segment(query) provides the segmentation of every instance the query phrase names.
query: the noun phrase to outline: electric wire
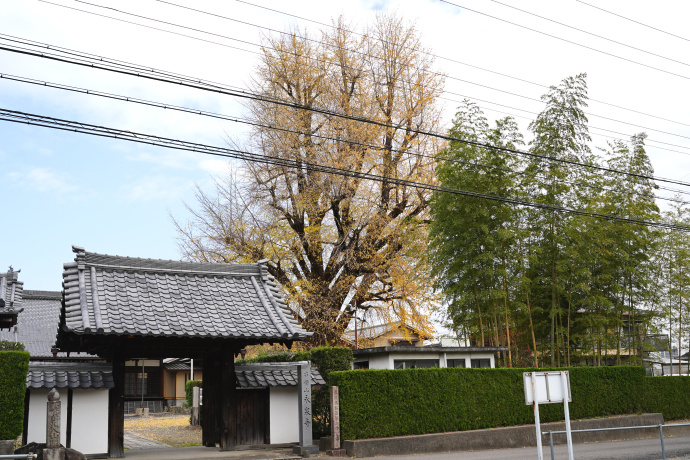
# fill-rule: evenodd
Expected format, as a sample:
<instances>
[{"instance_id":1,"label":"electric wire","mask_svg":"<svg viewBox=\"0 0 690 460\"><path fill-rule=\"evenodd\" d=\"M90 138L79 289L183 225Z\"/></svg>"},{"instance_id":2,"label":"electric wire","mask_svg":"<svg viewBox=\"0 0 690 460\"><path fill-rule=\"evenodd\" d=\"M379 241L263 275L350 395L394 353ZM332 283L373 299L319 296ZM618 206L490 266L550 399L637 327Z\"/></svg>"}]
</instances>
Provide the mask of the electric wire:
<instances>
[{"instance_id":1,"label":"electric wire","mask_svg":"<svg viewBox=\"0 0 690 460\"><path fill-rule=\"evenodd\" d=\"M129 12L111 7L100 5L82 0L75 0L77 2L114 11L119 13L169 25L217 37L226 39L261 48L260 44L179 24ZM447 75L437 72L429 71L434 75L517 97L542 104L542 99L535 98L457 77ZM233 18L162 0L156 0L162 3L228 20L282 34L288 34L285 32ZM658 133L690 140L690 136L684 135L649 127L589 112L589 116L607 120ZM135 25L146 28L150 26L109 16L56 3L46 0L38 0L42 2L73 10ZM154 30L160 31L217 45L224 46L257 55L261 55L261 53L237 47L230 46L210 40L206 40L164 29L153 27ZM473 97L464 95L444 89L442 92L452 95L463 97ZM321 41L304 36L306 40L327 46L331 46ZM364 56L376 58L370 54L345 48L349 51ZM300 56L317 62L326 63L326 61L308 56ZM680 148L690 149L690 147L665 143ZM264 47L280 52L284 51L269 47ZM454 102L458 101L446 98L441 98Z\"/></svg>"},{"instance_id":2,"label":"electric wire","mask_svg":"<svg viewBox=\"0 0 690 460\"><path fill-rule=\"evenodd\" d=\"M648 221L550 205L506 197L502 197L452 188L405 179L357 171L300 160L295 160L224 147L220 147L131 131L44 116L0 108L0 120L104 137L130 141L145 144L230 158L279 166L299 170L306 170L357 178L419 189L434 192L440 192L494 201L509 204L618 222L629 223L670 230L690 232L690 227L664 222Z\"/></svg>"},{"instance_id":3,"label":"electric wire","mask_svg":"<svg viewBox=\"0 0 690 460\"><path fill-rule=\"evenodd\" d=\"M647 24L641 22L621 15L605 9L585 2L581 0L575 0L578 2L585 5L599 10L637 24L654 30L676 38L686 41L690 42L690 39L677 35L656 27L651 26Z\"/></svg>"},{"instance_id":4,"label":"electric wire","mask_svg":"<svg viewBox=\"0 0 690 460\"><path fill-rule=\"evenodd\" d=\"M373 150L386 150L379 146L348 140L339 139L314 133L307 133L286 127L261 123L244 118L149 100L99 91L8 74L0 74L0 79L4 79L17 82L104 98L127 102L158 108L219 119L282 132L313 137L324 140L344 143ZM530 173L509 168L475 162L464 161L454 158L395 149L391 149L392 152L438 161L456 163L475 168L499 170L504 172L538 179L551 180L572 186L607 192L614 192L621 193L631 196L639 196L690 205L688 201L629 190L616 190L608 187L568 180L554 178L544 174ZM686 191L660 186L655 186L659 189L680 194L690 195L690 191Z\"/></svg>"},{"instance_id":5,"label":"electric wire","mask_svg":"<svg viewBox=\"0 0 690 460\"><path fill-rule=\"evenodd\" d=\"M604 40L647 54L666 60L686 66L690 66L690 64L649 51L613 39L591 32L566 24L550 18L545 17L540 15L502 2L497 0L490 0L493 2L508 8L510 8L527 14L577 31Z\"/></svg>"},{"instance_id":6,"label":"electric wire","mask_svg":"<svg viewBox=\"0 0 690 460\"><path fill-rule=\"evenodd\" d=\"M548 33L492 15L454 3L448 0L440 0L441 2L484 16L506 23L510 24L516 27L524 29L568 43L578 47L584 48L598 53L647 68L684 79L690 80L690 76L684 75L666 70L631 59L627 58L592 47Z\"/></svg>"},{"instance_id":7,"label":"electric wire","mask_svg":"<svg viewBox=\"0 0 690 460\"><path fill-rule=\"evenodd\" d=\"M550 85L544 84L494 70L470 64L456 59L443 56L424 50L420 50L420 52L434 58L458 64L489 73L543 88L549 89ZM238 2L258 8L306 21L319 25L331 28L335 30L338 27L302 16L295 15L287 12L257 4L244 0L235 0ZM625 107L590 97L590 101L649 117L685 126L690 126L690 123L686 123L652 114ZM362 36L363 34L350 29L342 29L348 32ZM155 0L164 3L172 3L164 0Z\"/></svg>"},{"instance_id":8,"label":"electric wire","mask_svg":"<svg viewBox=\"0 0 690 460\"><path fill-rule=\"evenodd\" d=\"M279 30L218 14L183 5L181 5L165 0L155 0L161 3L231 21L243 24L281 34L289 34L289 33ZM493 87L437 72L430 73L446 78L478 86L495 91L498 91L535 102L542 103L542 100L512 92L506 91ZM690 139L690 136L683 135L644 126L589 112L588 115L607 120L616 122L643 129L686 139ZM138 15L120 10L115 10L123 14L130 14L153 21L158 21L157 19ZM347 48L344 49L363 56L377 58L369 54ZM309 37L302 37L305 39L318 44L330 46L319 40L313 39ZM462 97L468 97L464 95L445 90L444 93L450 94ZM87 2L83 0L77 0L75 1L99 7L100 5ZM183 28L188 26L165 22L167 24ZM218 35L199 29L192 29L200 32ZM425 54L438 57L430 53L423 52ZM235 39L231 37L223 36L224 38ZM677 146L677 147L690 148L690 147ZM503 5L503 3L492 0Z\"/></svg>"},{"instance_id":9,"label":"electric wire","mask_svg":"<svg viewBox=\"0 0 690 460\"><path fill-rule=\"evenodd\" d=\"M404 127L385 123L357 116L339 113L316 107L309 107L275 98L256 94L240 89L232 89L228 86L195 78L129 63L120 67L117 61L101 56L95 57L89 57L88 53L81 53L74 50L69 50L69 54L81 56L77 59L18 47L14 48L0 45L0 50L8 51L97 69L159 81L226 95L284 106L369 124L393 130L397 130ZM531 152L491 145L418 129L410 128L406 131L413 134L425 135L448 141L455 141L475 146L489 148L534 158L597 170L626 175L684 186L690 186L688 182L656 176L633 173L560 158L553 158ZM43 44L35 45L55 51L60 51L59 47ZM0 34L0 40L8 36ZM16 36L12 41L21 41Z\"/></svg>"}]
</instances>

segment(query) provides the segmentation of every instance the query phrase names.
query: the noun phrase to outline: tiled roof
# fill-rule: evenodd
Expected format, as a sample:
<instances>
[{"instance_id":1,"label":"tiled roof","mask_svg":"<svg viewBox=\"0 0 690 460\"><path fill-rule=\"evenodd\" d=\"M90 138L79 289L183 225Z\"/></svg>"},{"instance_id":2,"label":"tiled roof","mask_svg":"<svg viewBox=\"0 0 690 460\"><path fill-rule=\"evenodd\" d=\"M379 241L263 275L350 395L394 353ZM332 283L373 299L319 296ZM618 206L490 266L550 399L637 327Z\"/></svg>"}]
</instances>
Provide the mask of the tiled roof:
<instances>
[{"instance_id":1,"label":"tiled roof","mask_svg":"<svg viewBox=\"0 0 690 460\"><path fill-rule=\"evenodd\" d=\"M299 340L311 336L297 322L280 294L280 288L262 264L224 264L168 261L104 255L87 252L82 248L73 247L76 262L64 264L64 297L63 330L78 334L95 334L149 336L239 338L269 340Z\"/></svg>"},{"instance_id":2,"label":"tiled roof","mask_svg":"<svg viewBox=\"0 0 690 460\"><path fill-rule=\"evenodd\" d=\"M88 363L52 363L30 362L26 383L27 388L45 388L49 389L54 388L61 389L65 388L76 389L110 389L114 387L112 373L112 369L109 365Z\"/></svg>"},{"instance_id":3,"label":"tiled roof","mask_svg":"<svg viewBox=\"0 0 690 460\"><path fill-rule=\"evenodd\" d=\"M297 369L287 369L284 365L293 363L253 363L251 364L239 364L235 366L238 385L241 388L259 388L283 386L298 386L298 374ZM311 366L311 385L324 385L325 382L316 367Z\"/></svg>"},{"instance_id":4,"label":"tiled roof","mask_svg":"<svg viewBox=\"0 0 690 460\"><path fill-rule=\"evenodd\" d=\"M164 360L163 367L168 370L173 371L189 371L191 367L190 364L190 360L187 358L170 358ZM203 370L203 366L200 360L196 360L194 364L194 369L201 371Z\"/></svg>"},{"instance_id":5,"label":"tiled roof","mask_svg":"<svg viewBox=\"0 0 690 460\"><path fill-rule=\"evenodd\" d=\"M366 339L375 339L387 333L391 333L400 332L406 337L419 333L415 328L405 323L397 322L391 322L380 324L358 328L357 335L359 340ZM354 343L355 333L355 329L348 329L343 334L345 339ZM417 341L418 339L414 337L413 341Z\"/></svg>"},{"instance_id":6,"label":"tiled roof","mask_svg":"<svg viewBox=\"0 0 690 460\"><path fill-rule=\"evenodd\" d=\"M53 356L51 350L55 344L60 316L62 293L55 291L42 291L24 290L22 302L23 311L19 313L16 328L16 337L13 327L12 331L0 330L0 340L16 341L22 342L32 358L48 358ZM69 358L92 357L85 353L71 353ZM66 357L66 353L57 353L57 357Z\"/></svg>"}]
</instances>

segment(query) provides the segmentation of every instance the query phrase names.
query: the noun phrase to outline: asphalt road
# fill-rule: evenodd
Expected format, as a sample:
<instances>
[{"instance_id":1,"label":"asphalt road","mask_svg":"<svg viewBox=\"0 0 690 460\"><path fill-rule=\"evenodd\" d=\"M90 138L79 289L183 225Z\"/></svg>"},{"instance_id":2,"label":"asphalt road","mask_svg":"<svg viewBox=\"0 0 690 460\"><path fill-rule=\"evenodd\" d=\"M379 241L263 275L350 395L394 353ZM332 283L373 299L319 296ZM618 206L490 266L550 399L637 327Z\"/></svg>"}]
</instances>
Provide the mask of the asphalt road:
<instances>
[{"instance_id":1,"label":"asphalt road","mask_svg":"<svg viewBox=\"0 0 690 460\"><path fill-rule=\"evenodd\" d=\"M660 440L658 438L640 440L584 444L574 444L574 456L575 460L644 459L662 459L661 446ZM457 452L411 455L374 457L378 460L419 460L423 459L454 460L494 460L503 459L526 460L537 460L537 448L522 448L520 449L510 449L464 452ZM690 459L690 437L669 438L664 439L666 454L666 459ZM556 460L567 460L568 458L566 446L556 446L554 450ZM544 460L550 460L550 449L548 445L543 448Z\"/></svg>"}]
</instances>

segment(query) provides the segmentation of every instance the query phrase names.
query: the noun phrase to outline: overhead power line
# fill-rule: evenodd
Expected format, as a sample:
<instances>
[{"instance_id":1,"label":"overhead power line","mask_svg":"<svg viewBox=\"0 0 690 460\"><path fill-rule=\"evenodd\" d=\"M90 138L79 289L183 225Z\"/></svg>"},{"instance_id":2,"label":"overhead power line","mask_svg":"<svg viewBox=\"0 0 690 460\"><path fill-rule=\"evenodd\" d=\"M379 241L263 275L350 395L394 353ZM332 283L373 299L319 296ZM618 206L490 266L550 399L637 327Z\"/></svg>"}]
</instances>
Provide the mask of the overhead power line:
<instances>
[{"instance_id":1,"label":"overhead power line","mask_svg":"<svg viewBox=\"0 0 690 460\"><path fill-rule=\"evenodd\" d=\"M49 45L0 34L0 40L12 41L48 49L55 53L42 52L30 49L5 45L0 45L0 50L8 51L97 69L169 83L216 93L278 105L369 124L393 130L401 129L403 127L380 122L362 117L339 113L317 107L309 107L272 97L255 94L245 90L233 88L222 84L129 63ZM632 173L576 161L550 157L529 152L466 140L443 134L411 128L404 128L411 133L429 136L448 141L454 141L485 148L489 148L543 160L581 167L599 171L625 175L684 186L690 186L689 182L655 176ZM58 55L54 52L63 52L69 56Z\"/></svg>"},{"instance_id":2,"label":"overhead power line","mask_svg":"<svg viewBox=\"0 0 690 460\"><path fill-rule=\"evenodd\" d=\"M447 0L440 0L440 1L477 14L487 17L527 30L579 47L627 62L660 72L688 80L690 80L690 76L684 75L663 69L611 53L589 46L548 33L520 24L470 8L452 2Z\"/></svg>"},{"instance_id":3,"label":"overhead power line","mask_svg":"<svg viewBox=\"0 0 690 460\"><path fill-rule=\"evenodd\" d=\"M340 142L350 145L375 150L384 150L383 147L350 140L344 140L313 133L307 133L282 126L265 124L243 118L143 99L72 86L8 74L0 74L0 78L12 81L99 97L185 113L245 124L252 126L294 134L308 136L327 141ZM632 190L615 190L608 187L556 178L543 174L536 174L493 165L488 165L477 162L470 162L442 156L425 154L412 151L402 151L392 148L393 152L400 153L410 156L460 164L477 169L486 169L499 170L507 173L530 177L541 180L551 180L568 185L600 191L621 193L632 196L639 196L690 205L690 202L679 199L647 194ZM688 191L658 186L661 190L682 194L690 194Z\"/></svg>"},{"instance_id":4,"label":"overhead power line","mask_svg":"<svg viewBox=\"0 0 690 460\"><path fill-rule=\"evenodd\" d=\"M427 51L422 50L421 52L435 58L458 64L503 77L517 81L544 88L549 89L550 85L536 82L509 74L474 65L455 59L443 56ZM309 22L334 29L338 27L302 16L295 15L287 12L257 4L244 0L235 0L238 2L251 6ZM593 98L589 98L590 101L649 117L690 127L690 123L684 123L679 121L640 111ZM362 34L356 31L345 29L348 32L361 36ZM164 0L155 0L164 3L172 3Z\"/></svg>"},{"instance_id":5,"label":"overhead power line","mask_svg":"<svg viewBox=\"0 0 690 460\"><path fill-rule=\"evenodd\" d=\"M599 10L609 14L637 24L662 33L682 40L690 42L690 39L677 35L656 27L654 27L636 20L631 19L622 15L613 12L589 3L587 3L581 0L575 0L578 2L585 5Z\"/></svg>"},{"instance_id":6,"label":"overhead power line","mask_svg":"<svg viewBox=\"0 0 690 460\"><path fill-rule=\"evenodd\" d=\"M671 58L646 50L610 38L591 32L554 20L526 10L495 0L490 0L501 5L524 13L562 26L610 42L647 54L666 60L690 67L688 63Z\"/></svg>"},{"instance_id":7,"label":"overhead power line","mask_svg":"<svg viewBox=\"0 0 690 460\"><path fill-rule=\"evenodd\" d=\"M196 28L130 12L81 0L75 0L80 3L113 11L118 13L189 30L261 48L262 45L245 40ZM257 52L227 45L215 41L202 39L192 36L143 24L64 5L45 0L38 0L45 3L130 24L212 44L223 46L257 55L262 55ZM453 76L431 71L432 74L448 79L487 89L542 104L544 102L540 99L528 96ZM257 24L178 4L162 0L156 1L169 5L239 23L281 34L289 34L289 33ZM589 116L595 117L658 133L690 140L690 136L688 136L624 121L614 118L588 112ZM305 40L326 46L331 46L319 40L304 36ZM689 147L649 139L649 141L670 145L681 148L690 149ZM361 56L376 57L358 50L346 49ZM444 93L457 96L475 98L471 96L467 96L444 89ZM325 63L325 60L307 56L301 56L313 61ZM430 53L421 51L424 55L437 56ZM456 100L444 98L452 102L460 102ZM690 124L675 122L683 125L690 126ZM538 86L549 87L537 84Z\"/></svg>"},{"instance_id":8,"label":"overhead power line","mask_svg":"<svg viewBox=\"0 0 690 460\"><path fill-rule=\"evenodd\" d=\"M393 177L374 174L310 162L254 153L232 148L214 146L119 129L44 116L0 108L0 120L104 137L125 140L133 142L236 159L249 162L269 164L299 170L307 170L397 185L435 192L449 193L457 195L488 200L514 205L595 218L618 222L630 223L671 230L690 231L690 227L670 223L640 220L550 205L462 190Z\"/></svg>"}]
</instances>

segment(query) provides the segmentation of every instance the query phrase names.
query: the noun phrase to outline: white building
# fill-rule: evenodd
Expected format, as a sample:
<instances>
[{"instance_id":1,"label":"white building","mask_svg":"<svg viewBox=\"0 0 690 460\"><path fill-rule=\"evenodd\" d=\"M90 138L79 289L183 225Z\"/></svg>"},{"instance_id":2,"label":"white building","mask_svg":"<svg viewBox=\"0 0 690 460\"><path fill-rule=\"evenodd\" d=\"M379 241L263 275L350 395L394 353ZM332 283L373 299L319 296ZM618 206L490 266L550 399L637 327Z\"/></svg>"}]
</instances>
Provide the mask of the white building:
<instances>
[{"instance_id":1,"label":"white building","mask_svg":"<svg viewBox=\"0 0 690 460\"><path fill-rule=\"evenodd\" d=\"M452 367L469 368L495 368L495 352L507 351L507 347L451 347L431 346L421 347L399 346L386 346L353 350L354 358L352 369L394 369L431 368L435 367L442 368Z\"/></svg>"}]
</instances>

